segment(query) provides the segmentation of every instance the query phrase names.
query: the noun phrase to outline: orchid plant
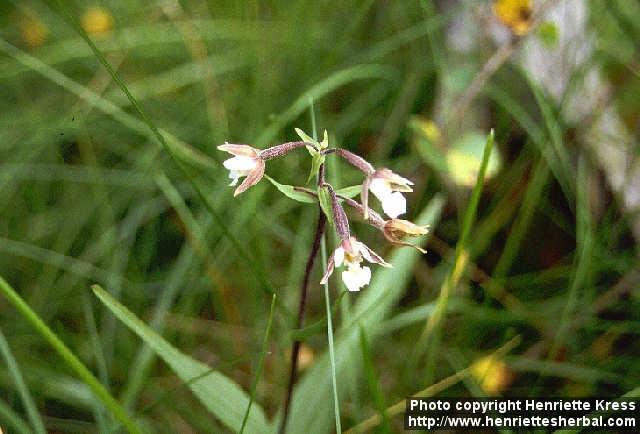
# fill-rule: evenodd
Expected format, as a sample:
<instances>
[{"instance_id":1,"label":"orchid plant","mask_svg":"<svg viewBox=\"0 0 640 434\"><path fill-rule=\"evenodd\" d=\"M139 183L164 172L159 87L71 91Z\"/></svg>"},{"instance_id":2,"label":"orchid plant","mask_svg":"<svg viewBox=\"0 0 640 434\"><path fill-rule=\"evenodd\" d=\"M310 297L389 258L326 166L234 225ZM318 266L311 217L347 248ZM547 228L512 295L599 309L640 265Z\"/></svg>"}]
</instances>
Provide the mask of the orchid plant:
<instances>
[{"instance_id":1,"label":"orchid plant","mask_svg":"<svg viewBox=\"0 0 640 434\"><path fill-rule=\"evenodd\" d=\"M375 169L373 165L361 157L345 149L339 148L329 148L326 130L323 142L315 141L302 131L295 129L302 140L280 144L261 150L245 144L225 144L218 146L219 150L230 153L234 156L223 162L224 167L229 170L230 186L236 186L234 196L241 194L261 180L265 174L265 162L271 159L284 156L295 149L306 147L313 159L311 177L317 174L318 184L317 192L301 186L284 186L268 178L284 192L290 191L289 197L300 200L300 193L319 201L326 216L334 224L340 243L329 259L327 267L320 283L325 283L332 274L336 267L345 266L346 270L342 272L341 277L347 289L353 292L358 291L369 283L371 278L371 270L366 266L362 266L363 259L370 263L388 267L392 266L353 235L350 230L343 204L347 204L361 214L367 223L382 231L387 240L394 244L413 247L424 252L419 247L403 241L404 237L424 235L429 229L398 218L401 215L406 213L406 199L402 193L412 192L413 182L386 168ZM337 155L364 173L364 179L360 190L361 204L336 190L325 179L324 158L332 154ZM383 211L390 219L385 220L376 212L369 208L369 191L379 200ZM239 179L246 178L238 185ZM287 191L283 187L290 187Z\"/></svg>"},{"instance_id":2,"label":"orchid plant","mask_svg":"<svg viewBox=\"0 0 640 434\"><path fill-rule=\"evenodd\" d=\"M339 244L328 259L327 266L320 283L326 284L336 267L344 267L341 277L348 291L357 292L370 283L372 274L370 268L362 263L376 264L385 267L393 266L359 240L351 231L344 205L351 207L369 224L382 232L387 240L393 244L412 247L424 253L420 247L404 241L406 237L413 237L427 234L428 228L397 218L407 212L405 193L412 192L412 182L386 168L377 169L363 158L343 148L330 148L326 130L322 141L316 141L300 130L296 129L301 140L280 144L261 150L245 144L225 144L218 146L219 150L227 152L233 156L223 162L224 167L229 170L230 185L235 187L234 196L241 194L265 177L287 196L300 202L319 203L319 214L314 241L306 265L306 271L302 285L298 314L297 329L303 326L305 307L310 277L327 221L332 223L340 240ZM265 174L266 161L283 156L298 148L306 148L312 158L309 182L314 176L317 180L317 188L313 190L302 186L282 185ZM364 177L361 185L338 190L325 179L325 158L330 155L336 155L363 173ZM296 340L293 344L289 381L280 433L283 433L287 419L293 387L295 383L300 342ZM386 219L369 207L369 191L378 199ZM352 199L359 191L361 202ZM241 178L245 179L238 185Z\"/></svg>"}]
</instances>

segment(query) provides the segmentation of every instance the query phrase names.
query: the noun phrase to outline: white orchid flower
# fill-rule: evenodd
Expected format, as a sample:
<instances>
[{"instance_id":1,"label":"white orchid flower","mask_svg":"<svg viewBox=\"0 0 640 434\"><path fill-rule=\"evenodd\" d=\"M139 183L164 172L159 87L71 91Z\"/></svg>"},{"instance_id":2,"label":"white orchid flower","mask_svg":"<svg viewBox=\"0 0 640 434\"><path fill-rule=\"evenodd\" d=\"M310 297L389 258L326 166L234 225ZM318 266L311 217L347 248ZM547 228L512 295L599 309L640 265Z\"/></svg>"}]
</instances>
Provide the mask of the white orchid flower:
<instances>
[{"instance_id":1,"label":"white orchid flower","mask_svg":"<svg viewBox=\"0 0 640 434\"><path fill-rule=\"evenodd\" d=\"M336 267L344 266L347 268L341 274L342 280L349 291L356 292L369 283L371 278L371 271L369 267L360 265L365 258L369 263L376 263L386 267L392 267L387 262L363 243L356 240L354 236L344 240L339 247L335 249L328 262L326 271L321 281L321 284L326 283Z\"/></svg>"},{"instance_id":2,"label":"white orchid flower","mask_svg":"<svg viewBox=\"0 0 640 434\"><path fill-rule=\"evenodd\" d=\"M381 203L384 212L391 218L395 219L400 215L406 213L406 200L402 193L413 191L411 187L413 182L396 174L388 169L378 169L371 177L370 182L367 187L378 199Z\"/></svg>"},{"instance_id":3,"label":"white orchid flower","mask_svg":"<svg viewBox=\"0 0 640 434\"><path fill-rule=\"evenodd\" d=\"M234 197L245 191L252 186L258 183L264 174L265 164L264 160L260 156L260 151L248 145L232 144L219 145L218 148L235 156L223 162L224 167L230 171L229 176L231 180L230 186L236 186L240 178L245 177L247 178L238 186L234 192Z\"/></svg>"}]
</instances>

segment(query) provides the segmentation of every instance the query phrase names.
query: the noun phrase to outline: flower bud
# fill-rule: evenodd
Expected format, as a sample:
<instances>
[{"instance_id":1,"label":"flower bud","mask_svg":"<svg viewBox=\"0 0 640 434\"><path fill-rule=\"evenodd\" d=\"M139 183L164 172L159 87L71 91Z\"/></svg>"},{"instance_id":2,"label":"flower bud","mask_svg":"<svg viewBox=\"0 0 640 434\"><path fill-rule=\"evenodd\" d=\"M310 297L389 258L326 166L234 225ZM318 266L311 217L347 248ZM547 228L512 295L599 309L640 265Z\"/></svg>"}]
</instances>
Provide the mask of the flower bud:
<instances>
[{"instance_id":1,"label":"flower bud","mask_svg":"<svg viewBox=\"0 0 640 434\"><path fill-rule=\"evenodd\" d=\"M419 226L409 221L401 219L392 219L385 222L383 230L384 235L391 243L406 246L412 247L423 253L427 252L418 246L403 241L403 237L415 237L427 234L429 229L428 226Z\"/></svg>"},{"instance_id":2,"label":"flower bud","mask_svg":"<svg viewBox=\"0 0 640 434\"><path fill-rule=\"evenodd\" d=\"M373 174L375 170L373 166L367 161L363 158L347 150L340 148L335 148L337 149L331 150L344 159L353 166L360 170L366 174L369 175Z\"/></svg>"},{"instance_id":3,"label":"flower bud","mask_svg":"<svg viewBox=\"0 0 640 434\"><path fill-rule=\"evenodd\" d=\"M308 146L310 144L301 140L296 142L289 142L278 145L273 146L269 148L259 151L259 155L263 160L267 160L279 157L284 155L293 150L304 146Z\"/></svg>"},{"instance_id":4,"label":"flower bud","mask_svg":"<svg viewBox=\"0 0 640 434\"><path fill-rule=\"evenodd\" d=\"M326 183L322 187L327 189L331 197L333 219L338 236L346 243L348 244L351 237L349 225L347 217L343 208L340 204L334 189L330 184Z\"/></svg>"}]
</instances>

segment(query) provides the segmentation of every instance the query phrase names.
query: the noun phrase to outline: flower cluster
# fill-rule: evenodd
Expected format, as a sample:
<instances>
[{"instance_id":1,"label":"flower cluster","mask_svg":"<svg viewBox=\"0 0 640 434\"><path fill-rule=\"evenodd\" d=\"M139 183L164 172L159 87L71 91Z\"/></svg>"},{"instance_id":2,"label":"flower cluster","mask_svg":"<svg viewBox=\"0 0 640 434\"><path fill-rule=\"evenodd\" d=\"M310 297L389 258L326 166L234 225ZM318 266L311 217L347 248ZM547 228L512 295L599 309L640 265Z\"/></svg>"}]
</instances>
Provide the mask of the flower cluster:
<instances>
[{"instance_id":1,"label":"flower cluster","mask_svg":"<svg viewBox=\"0 0 640 434\"><path fill-rule=\"evenodd\" d=\"M349 291L358 291L369 283L371 278L371 269L362 262L391 267L384 259L355 237L351 232L343 204L348 205L361 215L366 222L380 230L388 241L397 245L410 246L424 252L421 248L402 240L408 236L419 236L427 233L429 228L416 225L409 221L397 218L408 211L404 193L412 192L413 182L386 168L377 169L363 158L345 149L339 148L329 148L327 138L321 142L314 141L301 131L297 130L303 141L289 142L261 150L248 145L224 143L217 148L234 156L224 161L223 166L229 170L230 186L236 186L234 196L239 195L258 182L264 177L266 160L282 156L295 149L305 147L315 160L312 169L318 180L317 191L301 187L286 186L292 191L308 194L318 201L328 218L333 222L336 232L340 239L340 243L329 258L327 267L320 283L326 283L337 267L345 267L340 276ZM333 153L365 174L360 191L361 202L340 194L325 179L324 158ZM384 218L369 207L369 191L379 200L384 213L389 219ZM246 178L237 186L242 177Z\"/></svg>"}]
</instances>

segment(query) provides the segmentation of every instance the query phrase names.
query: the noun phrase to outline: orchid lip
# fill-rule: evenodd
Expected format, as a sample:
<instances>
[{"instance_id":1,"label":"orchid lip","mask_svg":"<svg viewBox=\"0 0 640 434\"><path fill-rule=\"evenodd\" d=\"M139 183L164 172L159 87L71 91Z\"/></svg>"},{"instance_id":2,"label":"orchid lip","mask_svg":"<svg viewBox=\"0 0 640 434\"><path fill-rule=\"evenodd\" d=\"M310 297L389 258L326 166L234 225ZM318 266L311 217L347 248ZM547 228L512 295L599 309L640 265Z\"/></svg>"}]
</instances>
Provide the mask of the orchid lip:
<instances>
[{"instance_id":1,"label":"orchid lip","mask_svg":"<svg viewBox=\"0 0 640 434\"><path fill-rule=\"evenodd\" d=\"M374 263L386 267L392 266L367 246L353 237L343 240L333 253L329 259L325 273L321 281L322 284L326 283L333 272L335 267L345 266L346 270L341 273L342 280L349 291L359 291L359 289L369 283L371 278L371 270L366 266L361 265L364 260L370 263Z\"/></svg>"}]
</instances>

